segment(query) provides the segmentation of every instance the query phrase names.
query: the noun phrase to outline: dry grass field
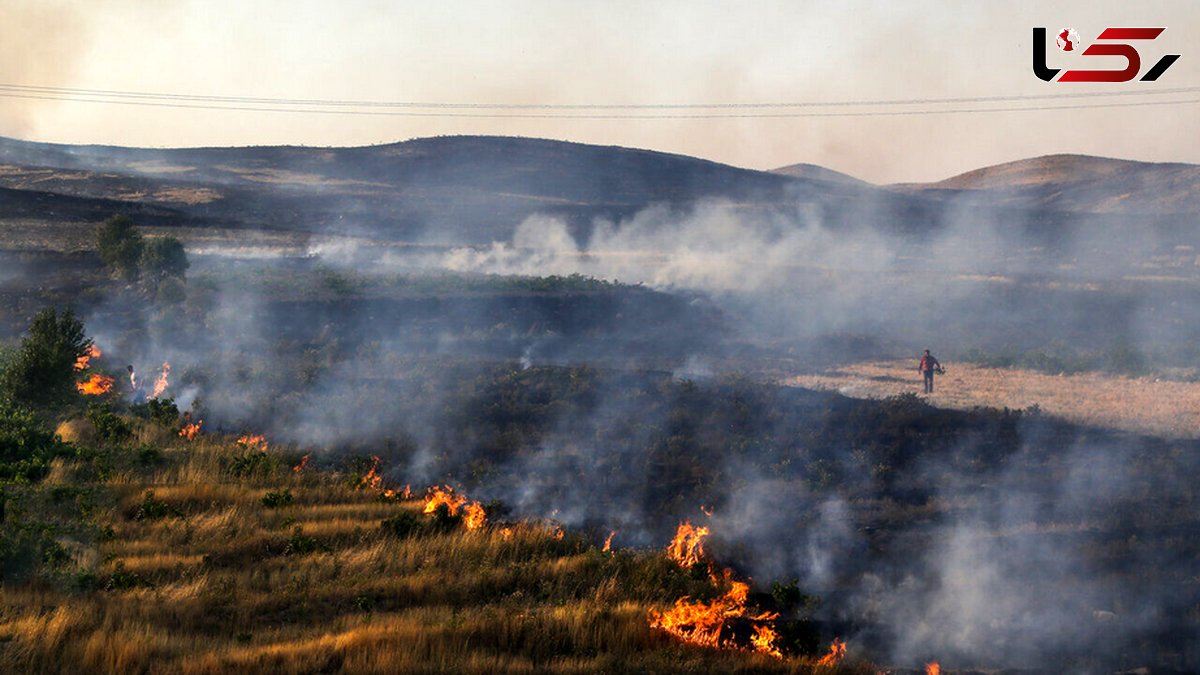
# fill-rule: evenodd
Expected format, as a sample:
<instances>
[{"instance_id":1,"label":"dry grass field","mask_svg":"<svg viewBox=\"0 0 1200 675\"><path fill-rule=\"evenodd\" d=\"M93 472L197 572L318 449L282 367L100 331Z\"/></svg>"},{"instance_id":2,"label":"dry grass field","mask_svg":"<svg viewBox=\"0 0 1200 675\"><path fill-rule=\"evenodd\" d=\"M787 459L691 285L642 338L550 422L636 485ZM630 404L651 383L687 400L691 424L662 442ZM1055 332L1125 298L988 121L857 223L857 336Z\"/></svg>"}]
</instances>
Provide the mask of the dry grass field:
<instances>
[{"instance_id":1,"label":"dry grass field","mask_svg":"<svg viewBox=\"0 0 1200 675\"><path fill-rule=\"evenodd\" d=\"M966 409L984 406L1016 409L1037 406L1045 413L1083 424L1174 438L1200 438L1200 383L1164 380L1153 377L1126 377L1094 372L1070 375L1050 375L1026 370L990 368L953 362L944 364L948 372L936 379L935 392L927 398L932 405L945 408ZM916 359L857 363L821 373L797 375L783 380L788 385L837 391L848 396L863 398L879 398L922 391L922 379L916 368Z\"/></svg>"}]
</instances>

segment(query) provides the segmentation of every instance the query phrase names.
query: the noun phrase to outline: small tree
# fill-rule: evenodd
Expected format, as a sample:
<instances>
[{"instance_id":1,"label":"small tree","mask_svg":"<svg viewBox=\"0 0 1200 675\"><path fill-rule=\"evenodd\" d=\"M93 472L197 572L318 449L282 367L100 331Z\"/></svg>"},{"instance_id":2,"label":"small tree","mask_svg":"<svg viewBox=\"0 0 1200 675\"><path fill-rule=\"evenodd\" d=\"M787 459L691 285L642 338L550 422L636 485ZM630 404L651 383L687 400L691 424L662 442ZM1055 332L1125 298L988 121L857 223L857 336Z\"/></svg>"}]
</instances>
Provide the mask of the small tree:
<instances>
[{"instance_id":1,"label":"small tree","mask_svg":"<svg viewBox=\"0 0 1200 675\"><path fill-rule=\"evenodd\" d=\"M142 237L128 217L123 215L115 215L104 222L97 230L97 244L100 257L108 267L126 281L135 281L139 274L139 266L145 245Z\"/></svg>"},{"instance_id":2,"label":"small tree","mask_svg":"<svg viewBox=\"0 0 1200 675\"><path fill-rule=\"evenodd\" d=\"M140 265L142 276L149 282L155 285L169 277L182 278L190 265L182 243L177 238L168 236L150 238L145 243L141 256Z\"/></svg>"},{"instance_id":3,"label":"small tree","mask_svg":"<svg viewBox=\"0 0 1200 675\"><path fill-rule=\"evenodd\" d=\"M93 342L86 337L84 326L69 309L60 314L53 308L47 308L38 313L31 322L28 335L22 342L15 357L0 376L0 395L7 395L16 402L33 406L51 405L67 399L74 391L74 367L77 359L87 353Z\"/></svg>"}]
</instances>

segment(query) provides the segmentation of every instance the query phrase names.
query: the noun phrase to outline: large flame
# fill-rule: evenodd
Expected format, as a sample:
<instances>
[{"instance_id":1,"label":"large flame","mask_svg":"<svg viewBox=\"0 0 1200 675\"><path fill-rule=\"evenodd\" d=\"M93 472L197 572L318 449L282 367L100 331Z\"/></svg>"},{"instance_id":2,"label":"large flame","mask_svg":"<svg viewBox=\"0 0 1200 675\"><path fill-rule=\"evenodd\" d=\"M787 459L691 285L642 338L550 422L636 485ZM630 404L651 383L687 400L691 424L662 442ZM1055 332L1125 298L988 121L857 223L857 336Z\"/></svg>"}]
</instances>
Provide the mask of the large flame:
<instances>
[{"instance_id":1,"label":"large flame","mask_svg":"<svg viewBox=\"0 0 1200 675\"><path fill-rule=\"evenodd\" d=\"M679 525L676 535L667 548L667 553L670 558L685 568L695 565L700 562L704 555L703 546L703 539L709 535L709 528L704 526L698 527L693 526L689 521L685 521Z\"/></svg>"},{"instance_id":2,"label":"large flame","mask_svg":"<svg viewBox=\"0 0 1200 675\"><path fill-rule=\"evenodd\" d=\"M672 608L664 612L650 610L650 627L663 629L686 642L702 646L714 647L738 648L730 638L722 639L722 632L728 619L748 619L755 622L778 619L778 614L767 612L752 616L747 616L747 600L750 588L747 583L730 579L733 573L726 569L723 581L729 583L729 590L710 602L693 601L688 595L679 599ZM751 643L755 650L778 657L783 655L776 645L777 635L773 627L766 625L757 625ZM715 575L714 584L722 582Z\"/></svg>"},{"instance_id":3,"label":"large flame","mask_svg":"<svg viewBox=\"0 0 1200 675\"><path fill-rule=\"evenodd\" d=\"M779 636L775 629L771 625L765 624L754 626L754 633L751 639L751 643L756 651L770 655L780 659L784 656L778 646L778 640Z\"/></svg>"},{"instance_id":4,"label":"large flame","mask_svg":"<svg viewBox=\"0 0 1200 675\"><path fill-rule=\"evenodd\" d=\"M466 497L455 493L453 489L449 486L434 486L429 489L425 498L425 504L423 512L426 514L432 514L444 503L447 507L450 515L455 515L458 511L467 501Z\"/></svg>"},{"instance_id":5,"label":"large flame","mask_svg":"<svg viewBox=\"0 0 1200 675\"><path fill-rule=\"evenodd\" d=\"M186 424L179 433L179 436L187 441L192 441L199 433L204 420L198 420L195 422Z\"/></svg>"},{"instance_id":6,"label":"large flame","mask_svg":"<svg viewBox=\"0 0 1200 675\"><path fill-rule=\"evenodd\" d=\"M98 374L92 374L87 380L76 383L77 390L84 395L102 395L110 392L114 385L114 379L109 377Z\"/></svg>"},{"instance_id":7,"label":"large flame","mask_svg":"<svg viewBox=\"0 0 1200 675\"><path fill-rule=\"evenodd\" d=\"M162 395L169 385L168 377L171 369L171 366L169 362L164 362L159 377L156 379L150 398L155 399Z\"/></svg>"},{"instance_id":8,"label":"large flame","mask_svg":"<svg viewBox=\"0 0 1200 675\"><path fill-rule=\"evenodd\" d=\"M832 667L838 665L842 662L846 655L847 648L845 642L839 638L834 638L831 644L829 652L817 661L816 665Z\"/></svg>"},{"instance_id":9,"label":"large flame","mask_svg":"<svg viewBox=\"0 0 1200 675\"><path fill-rule=\"evenodd\" d=\"M263 453L267 452L269 445L263 435L243 435L237 439L236 443L245 449L249 450L256 449Z\"/></svg>"},{"instance_id":10,"label":"large flame","mask_svg":"<svg viewBox=\"0 0 1200 675\"><path fill-rule=\"evenodd\" d=\"M463 523L467 530L476 530L482 528L486 523L486 512L482 505L476 501L466 505L463 509Z\"/></svg>"},{"instance_id":11,"label":"large flame","mask_svg":"<svg viewBox=\"0 0 1200 675\"><path fill-rule=\"evenodd\" d=\"M728 590L711 602L694 601L688 596L679 599L672 608L664 612L651 609L649 615L651 628L660 628L687 642L702 646L721 648L742 648L729 637L722 638L722 633L729 619L746 619L756 624L749 645L756 651L779 658L784 656L778 646L778 634L773 626L757 622L770 622L778 618L778 613L766 612L755 615L747 615L747 600L750 588L748 583L734 580L732 570L728 569L718 576L709 565L710 577L716 589L728 585ZM704 560L703 539L710 534L708 527L696 527L686 521L681 523L666 550L668 556L683 567L691 568Z\"/></svg>"},{"instance_id":12,"label":"large flame","mask_svg":"<svg viewBox=\"0 0 1200 675\"><path fill-rule=\"evenodd\" d=\"M90 360L94 358L98 358L102 356L101 350L93 343L84 355L77 357L73 368L77 371L82 371L87 370L90 366Z\"/></svg>"},{"instance_id":13,"label":"large flame","mask_svg":"<svg viewBox=\"0 0 1200 675\"><path fill-rule=\"evenodd\" d=\"M938 662L934 661L926 664L925 667L925 671L926 675L940 675L940 666Z\"/></svg>"}]
</instances>

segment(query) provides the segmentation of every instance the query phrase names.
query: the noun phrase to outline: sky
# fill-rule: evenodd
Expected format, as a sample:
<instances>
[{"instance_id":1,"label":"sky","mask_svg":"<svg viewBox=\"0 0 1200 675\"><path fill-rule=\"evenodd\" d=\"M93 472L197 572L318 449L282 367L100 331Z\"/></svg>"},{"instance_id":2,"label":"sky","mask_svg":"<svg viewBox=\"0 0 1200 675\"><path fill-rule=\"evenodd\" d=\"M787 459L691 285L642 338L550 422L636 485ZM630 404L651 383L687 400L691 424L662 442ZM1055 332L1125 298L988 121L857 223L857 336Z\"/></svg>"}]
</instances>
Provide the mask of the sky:
<instances>
[{"instance_id":1,"label":"sky","mask_svg":"<svg viewBox=\"0 0 1200 675\"><path fill-rule=\"evenodd\" d=\"M478 134L531 136L680 153L758 170L810 162L878 183L937 180L987 165L1053 153L1079 153L1140 160L1200 163L1200 2L982 2L938 1L724 2L696 0L570 2L558 0L419 2L359 0L0 0L0 136L52 142L155 147L274 145L368 145L436 135ZM1158 40L1137 43L1144 72L1165 53L1182 55L1157 83L1044 83L1031 73L1032 27L1074 28L1086 45L1107 26L1167 27ZM834 103L923 99L927 103L775 108L620 108L603 110L570 108L359 107L262 103L130 99L79 93L30 99L28 86L213 97L532 106ZM1048 44L1050 67L1120 69L1121 58L1070 55ZM948 98L1059 96L1100 92L1102 97L943 103ZM992 111L996 107L1106 106L1061 110ZM216 105L257 110L196 109Z\"/></svg>"}]
</instances>

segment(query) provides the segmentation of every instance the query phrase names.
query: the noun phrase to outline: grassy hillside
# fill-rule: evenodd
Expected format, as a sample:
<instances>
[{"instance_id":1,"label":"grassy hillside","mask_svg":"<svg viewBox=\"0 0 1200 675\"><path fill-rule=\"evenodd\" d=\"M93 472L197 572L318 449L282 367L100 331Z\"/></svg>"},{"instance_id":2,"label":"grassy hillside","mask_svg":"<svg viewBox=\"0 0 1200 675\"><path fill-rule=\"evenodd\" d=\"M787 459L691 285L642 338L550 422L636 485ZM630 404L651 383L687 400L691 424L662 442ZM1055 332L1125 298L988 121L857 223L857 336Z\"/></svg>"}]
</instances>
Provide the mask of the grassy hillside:
<instances>
[{"instance_id":1,"label":"grassy hillside","mask_svg":"<svg viewBox=\"0 0 1200 675\"><path fill-rule=\"evenodd\" d=\"M0 669L9 672L523 672L811 672L812 658L778 659L744 650L691 648L648 625L649 610L664 609L683 594L704 598L717 592L706 579L682 568L657 550L601 550L601 541L545 522L495 520L473 531L445 511L425 516L423 499L388 498L364 479L364 462L317 469L293 451L238 446L231 438L199 436L190 443L149 422L139 425L140 448L56 463L50 476L38 486L9 486L4 526L5 582L0 608ZM14 559L22 545L32 553L14 581ZM867 672L849 665L820 672ZM72 438L83 425L59 429Z\"/></svg>"}]
</instances>

